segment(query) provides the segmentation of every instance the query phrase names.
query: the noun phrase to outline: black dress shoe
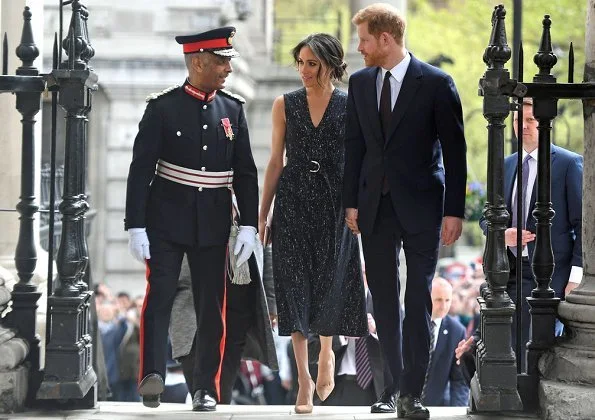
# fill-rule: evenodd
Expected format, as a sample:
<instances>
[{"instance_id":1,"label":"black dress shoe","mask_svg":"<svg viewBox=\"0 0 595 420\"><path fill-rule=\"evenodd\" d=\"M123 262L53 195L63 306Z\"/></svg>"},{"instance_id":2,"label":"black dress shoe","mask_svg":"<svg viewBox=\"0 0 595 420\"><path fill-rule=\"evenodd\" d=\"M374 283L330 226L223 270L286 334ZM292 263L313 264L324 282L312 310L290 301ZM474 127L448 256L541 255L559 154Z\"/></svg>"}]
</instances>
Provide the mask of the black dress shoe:
<instances>
[{"instance_id":1,"label":"black dress shoe","mask_svg":"<svg viewBox=\"0 0 595 420\"><path fill-rule=\"evenodd\" d=\"M398 398L397 403L397 412L398 418L417 419L429 419L430 415L429 411L426 407L422 405L420 398L415 396L409 395Z\"/></svg>"},{"instance_id":2,"label":"black dress shoe","mask_svg":"<svg viewBox=\"0 0 595 420\"><path fill-rule=\"evenodd\" d=\"M212 393L207 390L197 390L194 395L193 402L192 400L193 411L215 411L216 409L217 401L215 397Z\"/></svg>"},{"instance_id":3,"label":"black dress shoe","mask_svg":"<svg viewBox=\"0 0 595 420\"><path fill-rule=\"evenodd\" d=\"M371 413L395 413L395 408L396 404L395 403L396 397L394 393L389 391L385 390L378 401L371 406Z\"/></svg>"},{"instance_id":4,"label":"black dress shoe","mask_svg":"<svg viewBox=\"0 0 595 420\"><path fill-rule=\"evenodd\" d=\"M152 373L145 376L139 384L138 391L142 398L143 405L148 407L155 408L160 405L160 395L165 389L164 383L162 377L156 373Z\"/></svg>"}]
</instances>

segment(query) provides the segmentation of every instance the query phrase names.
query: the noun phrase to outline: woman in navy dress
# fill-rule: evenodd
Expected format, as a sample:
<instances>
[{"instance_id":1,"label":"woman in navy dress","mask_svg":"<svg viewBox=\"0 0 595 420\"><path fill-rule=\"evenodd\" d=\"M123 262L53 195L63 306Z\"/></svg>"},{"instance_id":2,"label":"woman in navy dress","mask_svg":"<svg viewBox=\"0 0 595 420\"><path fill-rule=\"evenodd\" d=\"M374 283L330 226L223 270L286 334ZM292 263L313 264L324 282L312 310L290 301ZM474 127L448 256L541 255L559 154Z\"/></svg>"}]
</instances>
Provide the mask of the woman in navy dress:
<instances>
[{"instance_id":1,"label":"woman in navy dress","mask_svg":"<svg viewBox=\"0 0 595 420\"><path fill-rule=\"evenodd\" d=\"M338 39L326 34L313 34L301 41L293 50L293 56L303 84L302 88L275 98L272 111L273 125L271 158L266 170L259 222L259 231L263 240L272 202L275 198L271 227L273 265L279 329L279 335L291 335L298 371L298 391L295 409L296 413L311 413L314 389L323 402L334 389L334 355L331 345L333 335L362 336L367 334L367 319L357 237L353 235L345 225L341 195L344 165L344 138L347 94L335 88L333 81L340 81L345 72L342 47ZM316 386L312 381L308 368L307 338L309 334L319 334L321 343Z\"/></svg>"}]
</instances>

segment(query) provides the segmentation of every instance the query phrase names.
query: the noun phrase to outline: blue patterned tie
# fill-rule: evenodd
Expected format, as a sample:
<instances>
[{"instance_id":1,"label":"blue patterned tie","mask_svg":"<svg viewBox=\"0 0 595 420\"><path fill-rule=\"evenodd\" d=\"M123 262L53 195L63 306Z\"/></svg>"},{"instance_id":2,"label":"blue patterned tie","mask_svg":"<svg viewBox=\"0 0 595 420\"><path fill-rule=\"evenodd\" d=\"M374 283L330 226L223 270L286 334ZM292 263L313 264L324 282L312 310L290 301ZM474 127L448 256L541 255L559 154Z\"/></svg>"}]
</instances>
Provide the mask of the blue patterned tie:
<instances>
[{"instance_id":1,"label":"blue patterned tie","mask_svg":"<svg viewBox=\"0 0 595 420\"><path fill-rule=\"evenodd\" d=\"M355 340L355 354L356 376L356 382L362 389L366 389L372 380L373 377L368 355L366 339L364 336Z\"/></svg>"},{"instance_id":2,"label":"blue patterned tie","mask_svg":"<svg viewBox=\"0 0 595 420\"><path fill-rule=\"evenodd\" d=\"M529 162L532 158L529 153L524 159L522 165L522 203L523 215L520 226L517 228L524 230L526 227L526 222L528 215L525 214L526 208L526 194L528 186L529 170ZM517 199L518 191L512 198L512 204L511 208L512 212L512 227L517 227L518 222L517 217ZM516 257L517 253L517 247L511 247L510 250Z\"/></svg>"}]
</instances>

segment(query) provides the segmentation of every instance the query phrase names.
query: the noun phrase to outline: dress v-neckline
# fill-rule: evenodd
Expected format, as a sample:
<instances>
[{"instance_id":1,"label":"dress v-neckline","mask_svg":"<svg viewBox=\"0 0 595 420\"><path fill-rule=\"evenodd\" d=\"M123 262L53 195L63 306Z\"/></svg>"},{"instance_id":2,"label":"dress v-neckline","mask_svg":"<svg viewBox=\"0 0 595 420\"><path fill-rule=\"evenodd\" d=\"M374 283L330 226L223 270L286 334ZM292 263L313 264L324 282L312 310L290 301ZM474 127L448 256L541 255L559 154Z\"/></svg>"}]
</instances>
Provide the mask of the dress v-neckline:
<instances>
[{"instance_id":1,"label":"dress v-neckline","mask_svg":"<svg viewBox=\"0 0 595 420\"><path fill-rule=\"evenodd\" d=\"M322 116L318 124L316 125L314 124L310 110L307 97L307 92L305 86L303 89L305 105L306 105L306 110L310 124L314 129L315 130L316 130L321 126L325 119L327 114L327 112L333 99L335 95L336 87L333 90L330 97Z\"/></svg>"}]
</instances>

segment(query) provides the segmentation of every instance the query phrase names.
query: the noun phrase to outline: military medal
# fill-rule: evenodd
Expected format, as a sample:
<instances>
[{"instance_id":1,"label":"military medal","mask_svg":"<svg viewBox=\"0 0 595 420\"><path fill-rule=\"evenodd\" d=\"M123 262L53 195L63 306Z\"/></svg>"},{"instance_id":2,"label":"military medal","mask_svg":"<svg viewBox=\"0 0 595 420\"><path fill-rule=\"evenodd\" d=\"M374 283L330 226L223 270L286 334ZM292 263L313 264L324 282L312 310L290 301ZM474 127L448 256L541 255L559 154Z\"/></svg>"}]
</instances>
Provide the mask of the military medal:
<instances>
[{"instance_id":1,"label":"military medal","mask_svg":"<svg viewBox=\"0 0 595 420\"><path fill-rule=\"evenodd\" d=\"M226 136L230 141L234 139L234 135L233 132L229 118L222 118L221 121Z\"/></svg>"}]
</instances>

